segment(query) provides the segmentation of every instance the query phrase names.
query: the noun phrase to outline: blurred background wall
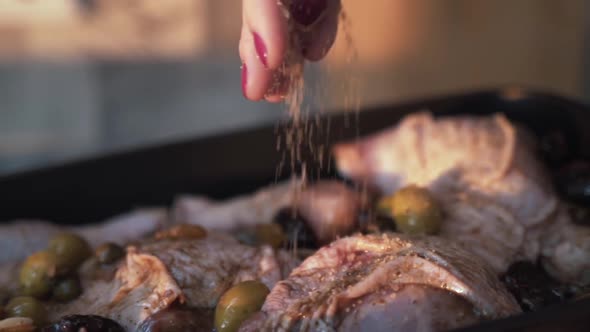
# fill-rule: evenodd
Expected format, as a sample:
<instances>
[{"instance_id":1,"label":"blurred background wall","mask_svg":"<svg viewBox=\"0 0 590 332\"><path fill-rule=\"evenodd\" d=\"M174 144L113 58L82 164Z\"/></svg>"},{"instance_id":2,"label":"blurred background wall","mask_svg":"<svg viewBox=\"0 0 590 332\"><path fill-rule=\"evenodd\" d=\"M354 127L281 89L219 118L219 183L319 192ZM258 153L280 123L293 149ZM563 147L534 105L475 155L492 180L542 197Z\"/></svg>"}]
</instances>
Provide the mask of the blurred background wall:
<instances>
[{"instance_id":1,"label":"blurred background wall","mask_svg":"<svg viewBox=\"0 0 590 332\"><path fill-rule=\"evenodd\" d=\"M0 0L0 174L107 152L276 122L283 114L283 106L246 102L241 95L237 49L241 20L241 0ZM410 0L342 0L349 22L345 26L352 38L352 45L341 30L334 47L325 60L308 68L308 81L319 109L338 110L350 106L350 93L357 95L361 106L399 102L408 99L487 87L520 84L585 100L590 98L590 9L585 0ZM357 90L350 92L350 78ZM351 50L358 56L350 62Z\"/></svg>"}]
</instances>

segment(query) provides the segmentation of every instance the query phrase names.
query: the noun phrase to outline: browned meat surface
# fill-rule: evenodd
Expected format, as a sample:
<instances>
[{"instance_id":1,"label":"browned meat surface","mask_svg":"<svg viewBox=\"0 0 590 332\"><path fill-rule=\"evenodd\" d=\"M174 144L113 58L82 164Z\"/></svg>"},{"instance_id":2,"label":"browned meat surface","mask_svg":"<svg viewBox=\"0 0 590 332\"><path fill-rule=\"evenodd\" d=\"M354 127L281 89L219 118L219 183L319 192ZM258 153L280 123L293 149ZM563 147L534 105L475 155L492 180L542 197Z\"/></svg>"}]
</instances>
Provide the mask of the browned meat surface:
<instances>
[{"instance_id":1,"label":"browned meat surface","mask_svg":"<svg viewBox=\"0 0 590 332\"><path fill-rule=\"evenodd\" d=\"M242 326L242 331L276 330L281 331L388 331L399 329L406 331L434 331L450 329L483 320L504 317L521 312L519 306L503 286L493 272L474 255L449 242L439 238L409 238L387 233L382 235L363 236L359 235L341 239L321 249L295 269L287 279L278 283L268 296L261 312Z\"/></svg>"},{"instance_id":2,"label":"browned meat surface","mask_svg":"<svg viewBox=\"0 0 590 332\"><path fill-rule=\"evenodd\" d=\"M126 259L119 267L113 280L93 280L86 285L83 294L77 299L64 305L55 305L51 309L53 320L71 314L90 314L103 316L115 320L129 331L134 331L142 321L175 303L180 303L190 307L205 309L212 309L222 293L237 282L254 279L262 280L270 289L288 274L298 263L289 253L273 251L270 247L255 248L241 245L229 236L210 232L206 238L195 240L166 240L150 242L128 248Z\"/></svg>"},{"instance_id":3,"label":"browned meat surface","mask_svg":"<svg viewBox=\"0 0 590 332\"><path fill-rule=\"evenodd\" d=\"M206 228L226 231L245 226L251 226L262 223L270 223L278 212L287 207L294 207L308 221L317 239L322 243L328 243L340 236L350 234L355 228L357 220L357 215L362 203L361 195L340 182L332 181L322 181L302 188L300 181L282 183L265 188L251 195L236 197L226 201L215 202L203 197L184 196L177 200L172 213L176 222L198 224Z\"/></svg>"},{"instance_id":4,"label":"browned meat surface","mask_svg":"<svg viewBox=\"0 0 590 332\"><path fill-rule=\"evenodd\" d=\"M72 227L64 227L44 221L22 220L0 225L0 264L13 261L21 261L32 253L46 248L51 238L57 234L65 231L77 233L85 238L94 247L108 241L123 244L154 231L166 223L168 215L164 209L142 209L115 217L98 224Z\"/></svg>"},{"instance_id":5,"label":"browned meat surface","mask_svg":"<svg viewBox=\"0 0 590 332\"><path fill-rule=\"evenodd\" d=\"M577 264L590 261L590 237L585 233L573 239L568 227L550 227L556 222L555 217L559 202L551 187L547 182L548 178L533 153L533 142L524 130L517 128L501 115L485 117L458 117L435 119L427 113L407 116L400 124L393 128L355 142L337 145L334 150L338 170L344 175L358 181L364 181L386 193L392 193L409 183L427 187L442 204L447 216L442 226L441 235L462 243L488 262L499 273L505 272L509 265L518 260L536 260L543 250L545 257L552 257L552 275L563 281L570 281L573 275L580 275L580 268L589 274L587 264ZM575 253L577 263L572 265L572 256L555 255L558 246L562 252ZM561 225L571 224L568 220Z\"/></svg>"}]
</instances>

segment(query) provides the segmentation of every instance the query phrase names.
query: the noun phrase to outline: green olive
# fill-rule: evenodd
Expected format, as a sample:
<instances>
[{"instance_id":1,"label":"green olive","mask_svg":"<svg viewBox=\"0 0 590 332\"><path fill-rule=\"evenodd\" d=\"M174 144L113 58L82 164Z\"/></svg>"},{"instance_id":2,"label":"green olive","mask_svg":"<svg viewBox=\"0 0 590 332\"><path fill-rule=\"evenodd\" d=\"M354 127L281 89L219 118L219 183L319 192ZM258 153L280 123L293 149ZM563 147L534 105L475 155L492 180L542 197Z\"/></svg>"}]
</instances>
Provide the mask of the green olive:
<instances>
[{"instance_id":1,"label":"green olive","mask_svg":"<svg viewBox=\"0 0 590 332\"><path fill-rule=\"evenodd\" d=\"M49 250L55 254L57 258L57 271L59 275L64 275L75 271L87 258L91 256L91 249L86 240L76 234L66 233L58 235L51 240L49 244Z\"/></svg>"},{"instance_id":2,"label":"green olive","mask_svg":"<svg viewBox=\"0 0 590 332\"><path fill-rule=\"evenodd\" d=\"M120 246L116 244L108 242L110 243L105 243L100 246L96 249L95 254L98 260L102 264L110 264L114 263L120 259L125 255L125 250Z\"/></svg>"},{"instance_id":3,"label":"green olive","mask_svg":"<svg viewBox=\"0 0 590 332\"><path fill-rule=\"evenodd\" d=\"M47 321L47 313L46 309L42 303L32 297L24 296L14 298L5 306L6 313L8 317L26 317L32 319L37 327L43 326Z\"/></svg>"},{"instance_id":4,"label":"green olive","mask_svg":"<svg viewBox=\"0 0 590 332\"><path fill-rule=\"evenodd\" d=\"M230 332L237 331L242 323L253 314L260 310L270 290L262 283L258 281L245 281L234 286L225 292L221 297L217 305L215 312L215 327L218 332Z\"/></svg>"},{"instance_id":5,"label":"green olive","mask_svg":"<svg viewBox=\"0 0 590 332\"><path fill-rule=\"evenodd\" d=\"M435 199L428 190L414 185L410 185L401 189L395 193L392 199L392 210L397 229L403 233L414 234L434 234L439 231L442 219L442 211Z\"/></svg>"},{"instance_id":6,"label":"green olive","mask_svg":"<svg viewBox=\"0 0 590 332\"><path fill-rule=\"evenodd\" d=\"M377 204L377 208L376 210L377 214L388 216L392 217L393 209L393 196L385 196L380 199Z\"/></svg>"},{"instance_id":7,"label":"green olive","mask_svg":"<svg viewBox=\"0 0 590 332\"><path fill-rule=\"evenodd\" d=\"M184 224L179 225L160 231L155 234L155 240L168 239L198 239L203 238L207 236L207 232L203 227L196 225Z\"/></svg>"},{"instance_id":8,"label":"green olive","mask_svg":"<svg viewBox=\"0 0 590 332\"><path fill-rule=\"evenodd\" d=\"M262 224L256 225L255 230L256 238L259 244L266 244L271 246L274 248L279 248L282 246L286 239L285 233L280 225L275 223L271 223L269 224Z\"/></svg>"},{"instance_id":9,"label":"green olive","mask_svg":"<svg viewBox=\"0 0 590 332\"><path fill-rule=\"evenodd\" d=\"M53 298L57 301L61 302L65 302L70 301L76 298L81 294L82 290L79 279L77 278L67 278L57 282L53 290Z\"/></svg>"},{"instance_id":10,"label":"green olive","mask_svg":"<svg viewBox=\"0 0 590 332\"><path fill-rule=\"evenodd\" d=\"M54 253L46 251L42 251L33 254L27 258L21 267L19 275L19 282L23 292L25 295L38 297L40 298L48 295L51 290L56 272L57 260Z\"/></svg>"}]
</instances>

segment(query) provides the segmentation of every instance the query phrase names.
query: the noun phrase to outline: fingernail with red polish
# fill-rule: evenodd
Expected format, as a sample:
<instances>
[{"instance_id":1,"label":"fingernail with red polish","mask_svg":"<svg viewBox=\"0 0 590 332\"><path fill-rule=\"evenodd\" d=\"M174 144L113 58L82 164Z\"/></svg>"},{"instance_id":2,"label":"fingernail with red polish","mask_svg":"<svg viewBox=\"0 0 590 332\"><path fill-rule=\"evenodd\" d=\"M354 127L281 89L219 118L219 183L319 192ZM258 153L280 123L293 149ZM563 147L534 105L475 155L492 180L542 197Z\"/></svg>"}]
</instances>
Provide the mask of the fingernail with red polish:
<instances>
[{"instance_id":1,"label":"fingernail with red polish","mask_svg":"<svg viewBox=\"0 0 590 332\"><path fill-rule=\"evenodd\" d=\"M265 67L268 67L267 62L268 52L267 54L267 49L261 37L255 32L254 31L253 35L255 47L258 57L262 63Z\"/></svg>"},{"instance_id":2,"label":"fingernail with red polish","mask_svg":"<svg viewBox=\"0 0 590 332\"><path fill-rule=\"evenodd\" d=\"M322 14L327 8L327 0L300 0L298 1L292 1L290 7L290 11L293 18L296 22L304 26L308 26L312 24L317 21Z\"/></svg>"},{"instance_id":3,"label":"fingernail with red polish","mask_svg":"<svg viewBox=\"0 0 590 332\"><path fill-rule=\"evenodd\" d=\"M242 66L241 78L242 86L242 90L244 97L248 98L247 97L247 73L248 75L247 67L245 63L243 63Z\"/></svg>"}]
</instances>

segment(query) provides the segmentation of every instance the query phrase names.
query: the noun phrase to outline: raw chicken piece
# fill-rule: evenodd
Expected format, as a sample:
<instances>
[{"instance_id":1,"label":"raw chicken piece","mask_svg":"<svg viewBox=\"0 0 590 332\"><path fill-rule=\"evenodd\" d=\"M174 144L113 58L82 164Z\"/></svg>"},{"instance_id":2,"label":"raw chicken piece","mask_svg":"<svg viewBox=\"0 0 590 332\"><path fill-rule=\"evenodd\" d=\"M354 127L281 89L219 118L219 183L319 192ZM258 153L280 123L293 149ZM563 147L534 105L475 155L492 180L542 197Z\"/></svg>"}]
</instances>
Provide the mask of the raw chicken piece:
<instances>
[{"instance_id":1,"label":"raw chicken piece","mask_svg":"<svg viewBox=\"0 0 590 332\"><path fill-rule=\"evenodd\" d=\"M321 249L295 269L287 279L278 283L267 298L261 312L242 325L241 331L435 331L456 328L484 320L509 316L520 312L520 308L492 271L475 256L445 240L438 238L412 238L386 233L381 235L355 236L341 239Z\"/></svg>"},{"instance_id":2,"label":"raw chicken piece","mask_svg":"<svg viewBox=\"0 0 590 332\"><path fill-rule=\"evenodd\" d=\"M108 241L123 244L156 230L164 225L167 221L167 213L165 209L142 209L114 217L101 223L81 226L74 226L66 227L43 221L22 220L6 224L0 224L0 264L22 260L32 253L46 248L51 238L61 232L71 232L81 235L94 247Z\"/></svg>"},{"instance_id":3,"label":"raw chicken piece","mask_svg":"<svg viewBox=\"0 0 590 332\"><path fill-rule=\"evenodd\" d=\"M255 248L241 245L230 236L209 232L206 238L194 240L171 240L151 241L128 247L126 259L118 268L114 280L110 281L93 280L89 285L84 285L84 292L78 299L63 305L56 305L50 309L53 320L71 314L91 314L103 316L115 320L129 331L135 331L139 324L147 318L169 307L174 303L184 303L191 307L200 308L206 311L213 308L221 294L230 287L241 281L259 279L271 288L280 280L286 277L299 262L288 253L280 251L276 252L270 247Z\"/></svg>"},{"instance_id":4,"label":"raw chicken piece","mask_svg":"<svg viewBox=\"0 0 590 332\"><path fill-rule=\"evenodd\" d=\"M276 214L283 208L294 207L308 223L320 243L328 243L338 237L352 233L357 225L357 216L362 204L362 196L339 181L323 181L303 187L300 181L290 181L262 189L253 194L233 198L226 201L217 202L201 197L188 196L180 197L175 203L173 209L174 222L198 224L208 229L227 231L241 227L271 222Z\"/></svg>"},{"instance_id":5,"label":"raw chicken piece","mask_svg":"<svg viewBox=\"0 0 590 332\"><path fill-rule=\"evenodd\" d=\"M504 207L522 223L527 226L542 222L555 210L557 201L551 190L541 166L533 156L530 137L523 131L519 131L502 115L486 117L463 117L435 119L427 113L420 113L406 118L394 128L363 139L357 142L337 145L334 149L338 170L346 176L357 180L366 181L382 190L385 194L392 193L409 183L429 187L437 184L439 190L468 192L474 191L488 197Z\"/></svg>"},{"instance_id":6,"label":"raw chicken piece","mask_svg":"<svg viewBox=\"0 0 590 332\"><path fill-rule=\"evenodd\" d=\"M509 265L518 260L536 261L543 249L547 257L552 257L552 275L563 281L570 281L573 275L581 276L580 268L588 274L587 265L579 262L590 262L590 237L585 233L574 240L568 227L552 227L559 202L548 182L548 177L534 155L533 141L526 131L515 127L502 115L479 117L466 116L435 119L427 112L406 117L395 127L356 142L337 145L334 149L338 170L344 175L357 181L365 182L389 195L407 184L415 184L429 188L446 212L446 217L442 225L441 236L458 241L483 258L500 274L506 271ZM558 243L561 253L575 253L577 258L556 255ZM570 225L569 221L563 221L561 225ZM577 248L570 252L566 248Z\"/></svg>"},{"instance_id":7,"label":"raw chicken piece","mask_svg":"<svg viewBox=\"0 0 590 332\"><path fill-rule=\"evenodd\" d=\"M167 209L161 208L153 208L151 209L141 209L113 217L103 222L96 224L91 224L70 228L69 230L79 234L88 241L91 246L95 247L100 245L107 241L123 245L142 238L142 237L168 225L169 221Z\"/></svg>"},{"instance_id":8,"label":"raw chicken piece","mask_svg":"<svg viewBox=\"0 0 590 332\"><path fill-rule=\"evenodd\" d=\"M205 239L194 241L162 241L141 245L141 251L152 254L161 260L180 285L189 306L210 308L214 307L218 299L225 290L237 283L248 280L259 280L271 288L280 280L287 276L296 266L299 262L292 254L282 250L276 251L267 245L257 248L242 245L228 235L212 233Z\"/></svg>"},{"instance_id":9,"label":"raw chicken piece","mask_svg":"<svg viewBox=\"0 0 590 332\"><path fill-rule=\"evenodd\" d=\"M252 194L237 197L221 202L217 202L201 196L181 196L176 200L172 209L172 215L175 222L180 223L198 224L208 229L213 229L225 231L244 226L251 226L261 223L267 223L272 220L277 211L286 206L290 206L294 202L296 193L301 186L300 181L288 181L282 183L264 188Z\"/></svg>"},{"instance_id":10,"label":"raw chicken piece","mask_svg":"<svg viewBox=\"0 0 590 332\"><path fill-rule=\"evenodd\" d=\"M358 214L361 208L362 202L361 194L348 188L345 184L335 181L322 181L304 189L294 203L296 208L304 219L308 221L310 227L320 244L326 244L339 237L339 236L351 234L357 229L358 224Z\"/></svg>"}]
</instances>

